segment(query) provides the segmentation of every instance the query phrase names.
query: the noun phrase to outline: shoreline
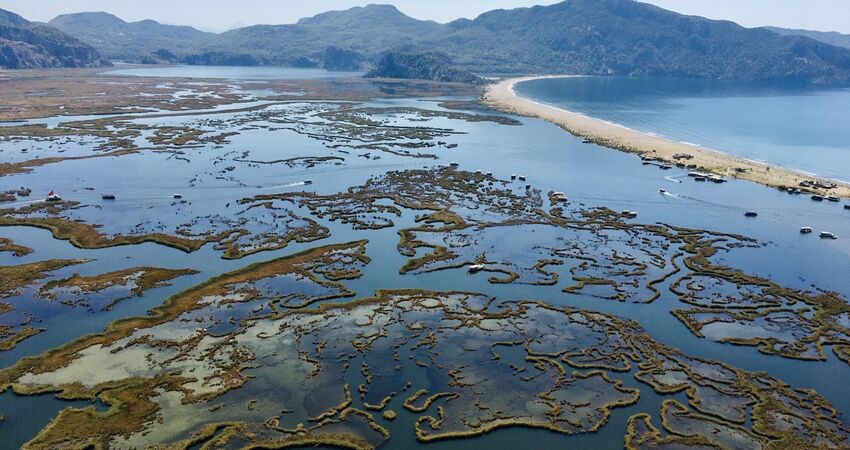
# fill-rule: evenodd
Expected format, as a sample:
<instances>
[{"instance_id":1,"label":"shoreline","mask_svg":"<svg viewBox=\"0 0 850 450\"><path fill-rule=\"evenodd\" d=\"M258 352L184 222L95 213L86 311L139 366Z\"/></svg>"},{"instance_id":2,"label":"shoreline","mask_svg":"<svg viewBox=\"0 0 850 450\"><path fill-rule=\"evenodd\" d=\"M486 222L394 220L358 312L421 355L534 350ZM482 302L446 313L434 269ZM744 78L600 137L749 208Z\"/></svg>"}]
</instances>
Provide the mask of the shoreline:
<instances>
[{"instance_id":1,"label":"shoreline","mask_svg":"<svg viewBox=\"0 0 850 450\"><path fill-rule=\"evenodd\" d=\"M520 97L513 89L516 84L527 81L550 78L569 78L577 75L549 75L512 78L504 79L487 86L480 102L499 111L546 120L560 127L571 134L591 143L644 157L653 158L668 164L686 164L688 169L749 181L776 188L799 188L804 192L850 198L850 183L843 182L757 161L692 144L673 141L656 135L640 132L618 124ZM821 189L813 187L800 188L800 183L805 181L817 181L836 184L834 189ZM693 159L679 161L673 157L677 154L689 154Z\"/></svg>"}]
</instances>

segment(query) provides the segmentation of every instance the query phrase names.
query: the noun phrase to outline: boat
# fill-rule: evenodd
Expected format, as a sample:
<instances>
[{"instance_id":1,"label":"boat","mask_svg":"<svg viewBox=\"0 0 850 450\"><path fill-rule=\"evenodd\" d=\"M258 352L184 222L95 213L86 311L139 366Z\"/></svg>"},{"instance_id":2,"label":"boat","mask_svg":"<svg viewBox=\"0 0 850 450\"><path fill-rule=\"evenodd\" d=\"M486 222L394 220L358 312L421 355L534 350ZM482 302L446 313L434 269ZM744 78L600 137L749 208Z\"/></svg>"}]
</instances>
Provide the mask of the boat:
<instances>
[{"instance_id":1,"label":"boat","mask_svg":"<svg viewBox=\"0 0 850 450\"><path fill-rule=\"evenodd\" d=\"M102 200L115 200L116 198L117 197L113 194L101 194Z\"/></svg>"},{"instance_id":2,"label":"boat","mask_svg":"<svg viewBox=\"0 0 850 450\"><path fill-rule=\"evenodd\" d=\"M493 176L493 172L488 172L486 174L488 177L492 177Z\"/></svg>"},{"instance_id":3,"label":"boat","mask_svg":"<svg viewBox=\"0 0 850 450\"><path fill-rule=\"evenodd\" d=\"M758 215L758 213L754 211L748 211L745 213L745 217L757 217Z\"/></svg>"},{"instance_id":4,"label":"boat","mask_svg":"<svg viewBox=\"0 0 850 450\"><path fill-rule=\"evenodd\" d=\"M827 200L831 202L840 202L840 197L833 195L827 197Z\"/></svg>"},{"instance_id":5,"label":"boat","mask_svg":"<svg viewBox=\"0 0 850 450\"><path fill-rule=\"evenodd\" d=\"M819 201L819 202L824 200L824 197L816 194L811 196L811 199L815 201Z\"/></svg>"},{"instance_id":6,"label":"boat","mask_svg":"<svg viewBox=\"0 0 850 450\"><path fill-rule=\"evenodd\" d=\"M313 184L313 181L309 179L308 179L304 181L304 184L307 185Z\"/></svg>"},{"instance_id":7,"label":"boat","mask_svg":"<svg viewBox=\"0 0 850 450\"><path fill-rule=\"evenodd\" d=\"M452 167L458 167L459 165L459 163L457 162L451 162L450 165Z\"/></svg>"},{"instance_id":8,"label":"boat","mask_svg":"<svg viewBox=\"0 0 850 450\"><path fill-rule=\"evenodd\" d=\"M517 176L516 174L512 174L510 178L512 179L510 180L516 180Z\"/></svg>"},{"instance_id":9,"label":"boat","mask_svg":"<svg viewBox=\"0 0 850 450\"><path fill-rule=\"evenodd\" d=\"M176 193L174 195L173 193L173 198L176 199L181 199L183 198L182 194Z\"/></svg>"},{"instance_id":10,"label":"boat","mask_svg":"<svg viewBox=\"0 0 850 450\"><path fill-rule=\"evenodd\" d=\"M845 204L843 207L844 209L849 210L850 210L850 204Z\"/></svg>"},{"instance_id":11,"label":"boat","mask_svg":"<svg viewBox=\"0 0 850 450\"><path fill-rule=\"evenodd\" d=\"M821 231L819 235L821 239L837 239L837 237L834 233L826 231Z\"/></svg>"},{"instance_id":12,"label":"boat","mask_svg":"<svg viewBox=\"0 0 850 450\"><path fill-rule=\"evenodd\" d=\"M803 227L801 227L800 232L802 234L809 234L813 232L813 230L811 227L805 226Z\"/></svg>"},{"instance_id":13,"label":"boat","mask_svg":"<svg viewBox=\"0 0 850 450\"><path fill-rule=\"evenodd\" d=\"M62 198L53 191L50 191L46 197L46 201L51 202L57 202L62 200Z\"/></svg>"},{"instance_id":14,"label":"boat","mask_svg":"<svg viewBox=\"0 0 850 450\"><path fill-rule=\"evenodd\" d=\"M523 175L519 175L518 178L521 181L526 181L526 177Z\"/></svg>"},{"instance_id":15,"label":"boat","mask_svg":"<svg viewBox=\"0 0 850 450\"><path fill-rule=\"evenodd\" d=\"M694 180L698 182L703 182L707 180L707 178L705 177L697 176L699 177L694 177Z\"/></svg>"},{"instance_id":16,"label":"boat","mask_svg":"<svg viewBox=\"0 0 850 450\"><path fill-rule=\"evenodd\" d=\"M628 218L636 218L638 214L637 212L629 210L624 210L623 212L622 210L622 215Z\"/></svg>"},{"instance_id":17,"label":"boat","mask_svg":"<svg viewBox=\"0 0 850 450\"><path fill-rule=\"evenodd\" d=\"M669 170L673 168L673 166L666 164L664 165L662 165L659 167L663 170Z\"/></svg>"},{"instance_id":18,"label":"boat","mask_svg":"<svg viewBox=\"0 0 850 450\"><path fill-rule=\"evenodd\" d=\"M530 190L531 189L531 185L530 184L526 184L525 187L526 190Z\"/></svg>"},{"instance_id":19,"label":"boat","mask_svg":"<svg viewBox=\"0 0 850 450\"><path fill-rule=\"evenodd\" d=\"M669 192L664 189L659 189L659 193L663 195L668 193Z\"/></svg>"},{"instance_id":20,"label":"boat","mask_svg":"<svg viewBox=\"0 0 850 450\"><path fill-rule=\"evenodd\" d=\"M475 264L468 267L468 273L475 273L479 272L485 268L486 267L482 264Z\"/></svg>"}]
</instances>

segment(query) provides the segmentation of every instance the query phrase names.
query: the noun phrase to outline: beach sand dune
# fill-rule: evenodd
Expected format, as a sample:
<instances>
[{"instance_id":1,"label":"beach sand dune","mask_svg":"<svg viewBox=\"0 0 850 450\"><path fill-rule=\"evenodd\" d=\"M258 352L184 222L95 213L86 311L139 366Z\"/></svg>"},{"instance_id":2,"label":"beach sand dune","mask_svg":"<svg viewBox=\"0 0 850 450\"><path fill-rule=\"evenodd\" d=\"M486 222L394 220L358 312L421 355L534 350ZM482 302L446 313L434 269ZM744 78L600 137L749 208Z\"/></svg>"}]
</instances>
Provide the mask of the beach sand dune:
<instances>
[{"instance_id":1,"label":"beach sand dune","mask_svg":"<svg viewBox=\"0 0 850 450\"><path fill-rule=\"evenodd\" d=\"M814 177L809 174L782 167L774 166L706 148L670 140L636 131L622 126L533 101L517 96L513 88L517 83L548 77L521 77L501 80L488 86L482 98L482 102L495 109L505 112L548 120L574 135L592 143L646 157L654 158L671 164L682 163L695 166L695 170L752 181L771 187L800 187L801 182L820 181L823 185L834 183L836 188L826 190L809 187L803 190L824 194L850 198L850 184ZM674 155L690 155L690 159L675 159Z\"/></svg>"}]
</instances>

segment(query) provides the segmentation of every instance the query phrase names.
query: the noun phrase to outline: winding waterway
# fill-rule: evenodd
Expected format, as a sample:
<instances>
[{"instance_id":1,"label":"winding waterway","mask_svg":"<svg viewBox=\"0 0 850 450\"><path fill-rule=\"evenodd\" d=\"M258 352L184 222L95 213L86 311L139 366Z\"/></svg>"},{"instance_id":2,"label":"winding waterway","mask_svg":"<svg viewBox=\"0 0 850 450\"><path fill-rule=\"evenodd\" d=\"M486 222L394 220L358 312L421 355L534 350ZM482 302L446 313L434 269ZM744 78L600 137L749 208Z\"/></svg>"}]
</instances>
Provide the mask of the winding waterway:
<instances>
[{"instance_id":1,"label":"winding waterway","mask_svg":"<svg viewBox=\"0 0 850 450\"><path fill-rule=\"evenodd\" d=\"M742 234L756 239L761 245L718 256L722 262L745 272L765 277L785 286L806 290L812 286L850 296L850 212L832 203L817 203L736 179L722 185L692 182L683 170L642 166L638 157L587 144L540 120L520 118L520 127L435 117L426 126L459 131L443 139L457 147L435 152L437 159L415 159L382 152L379 159L350 155L342 165L288 168L276 164L257 168L237 167L231 176L242 184L210 177L204 183L190 184L192 175L215 171L211 155L250 148L253 159L271 160L314 153L321 145L299 133L261 129L243 130L221 149L211 144L184 151L185 162L163 154L144 153L42 166L35 173L4 177L3 186L27 185L35 192L57 191L84 202L97 202L98 195L82 189L89 185L115 193L120 201L102 208L124 208L128 214L174 215L168 199L172 192L181 192L198 214L222 212L238 199L254 195L307 189L324 195L343 191L389 171L438 167L455 161L462 170L492 172L495 178L508 179L514 173L524 174L537 190L565 192L574 204L637 211L640 223L657 223ZM414 226L417 211L405 210L392 228L363 231L325 218L316 220L330 230L331 237L312 243L292 243L286 248L227 261L208 245L193 254L153 244L84 250L51 238L48 231L22 227L0 228L0 235L36 250L23 258L0 253L0 265L20 264L51 258L86 258L94 261L59 273L95 274L137 266L198 269L199 274L175 279L170 286L151 290L139 299L123 302L107 313L92 315L82 310L61 316L43 318L46 331L22 342L15 349L0 353L0 369L89 333L98 332L117 318L140 315L176 293L222 273L320 245L368 239L367 254L371 259L360 278L343 282L360 296L369 296L379 289L425 289L433 291L471 290L504 299L532 299L607 313L638 321L654 339L693 356L722 361L742 369L765 372L797 387L815 388L837 407L845 421L850 413L850 386L835 381L850 378L850 367L827 351L827 361L799 361L760 353L754 348L723 344L693 335L669 311L681 305L663 283L661 298L651 304L638 304L563 293L563 285L547 286L490 284L486 274L469 275L462 269L412 275L398 274L407 259L397 251L398 230ZM669 91L660 82L588 79L534 81L517 87L521 94L639 129L722 149L741 149L743 155L840 178L850 172L849 113L826 123L818 108L847 108L850 92L746 94L729 86L720 95L688 84ZM504 429L463 443L466 448L509 448L534 442L537 448L613 448L622 445L628 417L638 411L657 410L663 397L643 388L639 403L616 410L599 433L569 436L520 428ZM50 398L17 396L7 392L0 396L0 412L8 416L0 425L5 444L15 448L35 436L62 404ZM243 79L271 79L281 76L277 69L206 69L202 72L170 69L123 71L129 75L195 76ZM393 437L383 448L407 448L414 443L413 415L405 414L388 426ZM432 98L371 101L367 107L412 107L443 111ZM802 225L833 231L841 238L832 241L798 234ZM191 120L191 115L137 121L161 124ZM514 246L533 245L533 237L516 234ZM429 446L456 449L457 442L449 441ZM225 119L240 114L222 111L210 117ZM570 279L566 267L552 267L564 279ZM28 421L19 419L34 408L40 412ZM760 212L756 220L743 217L748 209ZM404 126L422 125L409 118L399 119ZM793 108L804 120L794 121L789 112ZM292 206L294 211L309 216L307 208ZM309 178L314 183L306 188L302 181Z\"/></svg>"}]
</instances>

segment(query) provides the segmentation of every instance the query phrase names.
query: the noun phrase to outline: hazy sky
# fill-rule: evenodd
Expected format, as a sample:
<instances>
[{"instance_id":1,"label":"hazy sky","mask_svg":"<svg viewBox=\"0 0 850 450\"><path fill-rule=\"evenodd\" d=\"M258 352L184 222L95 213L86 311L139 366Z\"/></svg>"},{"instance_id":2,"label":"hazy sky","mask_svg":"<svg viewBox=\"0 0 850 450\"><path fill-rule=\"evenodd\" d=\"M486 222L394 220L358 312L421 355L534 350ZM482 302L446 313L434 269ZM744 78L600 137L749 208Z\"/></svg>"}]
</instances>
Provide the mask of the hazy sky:
<instances>
[{"instance_id":1,"label":"hazy sky","mask_svg":"<svg viewBox=\"0 0 850 450\"><path fill-rule=\"evenodd\" d=\"M31 21L47 21L59 14L84 11L107 11L129 21L151 18L165 23L192 25L203 29L219 31L239 26L261 23L281 24L294 22L298 19L325 11L372 3L391 3L412 17L446 22L461 17L473 18L482 12L493 9L557 3L557 0L376 0L370 1L348 0L0 0L0 8L15 11ZM645 0L650 3L682 13L699 15L711 18L732 20L749 27L768 25L850 33L850 0Z\"/></svg>"}]
</instances>

